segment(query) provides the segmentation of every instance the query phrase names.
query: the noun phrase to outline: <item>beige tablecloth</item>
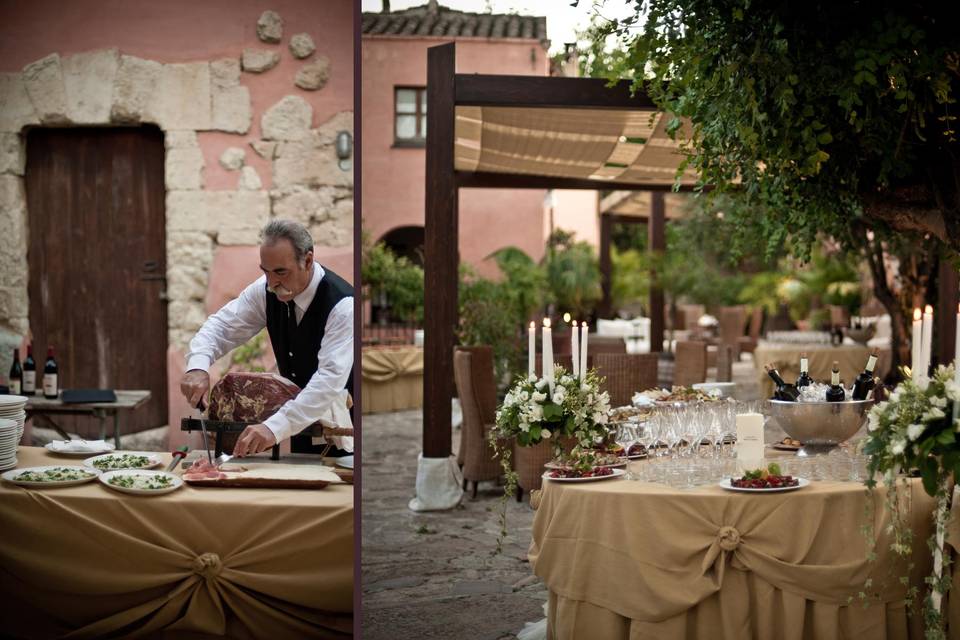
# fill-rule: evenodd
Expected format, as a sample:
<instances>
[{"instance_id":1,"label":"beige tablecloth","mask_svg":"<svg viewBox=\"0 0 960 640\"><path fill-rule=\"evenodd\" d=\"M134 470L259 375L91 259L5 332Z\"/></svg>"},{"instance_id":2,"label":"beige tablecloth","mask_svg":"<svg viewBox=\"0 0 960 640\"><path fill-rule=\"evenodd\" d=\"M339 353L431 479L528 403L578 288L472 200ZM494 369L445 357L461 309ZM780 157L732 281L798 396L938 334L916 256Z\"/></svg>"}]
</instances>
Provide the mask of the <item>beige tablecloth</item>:
<instances>
[{"instance_id":1,"label":"beige tablecloth","mask_svg":"<svg viewBox=\"0 0 960 640\"><path fill-rule=\"evenodd\" d=\"M683 638L800 640L922 638L922 622L919 617L908 619L904 605L904 588L897 579L908 571L904 566L893 566L884 529L888 517L880 490L874 495L878 562L866 562L866 543L860 527L866 522L866 494L863 486L855 483L817 483L794 492L758 496L724 491L717 486L684 491L647 483L615 480L580 484L546 483L534 524L530 558L535 574L544 579L551 595L547 638L565 640L585 637L629 640ZM918 481L911 481L911 523L914 533L913 584L920 584L932 565L924 542L931 528L932 502ZM882 596L864 609L857 596L869 577Z\"/></svg>"},{"instance_id":2,"label":"beige tablecloth","mask_svg":"<svg viewBox=\"0 0 960 640\"><path fill-rule=\"evenodd\" d=\"M0 486L0 598L4 611L18 614L0 617L0 636L22 638L183 637L280 638L349 638L352 633L353 585L353 486L333 484L322 490L229 489L185 487L168 495L143 497L117 493L96 482L56 489L29 490L4 482ZM20 447L18 467L58 464L81 464L76 459L53 456L41 448Z\"/></svg>"},{"instance_id":3,"label":"beige tablecloth","mask_svg":"<svg viewBox=\"0 0 960 640\"><path fill-rule=\"evenodd\" d=\"M809 372L814 381L829 382L831 375L833 361L838 361L841 378L845 386L849 389L857 375L863 371L872 349L860 344L835 346L825 345L806 345L779 343L760 341L754 352L754 361L757 377L760 383L763 397L771 397L773 392L773 383L764 370L764 364L774 363L785 380L790 383L794 383L800 372L800 355L805 352L809 359ZM891 362L891 353L889 349L882 349L874 374L883 379L890 370Z\"/></svg>"},{"instance_id":4,"label":"beige tablecloth","mask_svg":"<svg viewBox=\"0 0 960 640\"><path fill-rule=\"evenodd\" d=\"M421 408L423 401L423 347L406 346L404 347L365 347L362 352L362 413L389 412Z\"/></svg>"}]
</instances>

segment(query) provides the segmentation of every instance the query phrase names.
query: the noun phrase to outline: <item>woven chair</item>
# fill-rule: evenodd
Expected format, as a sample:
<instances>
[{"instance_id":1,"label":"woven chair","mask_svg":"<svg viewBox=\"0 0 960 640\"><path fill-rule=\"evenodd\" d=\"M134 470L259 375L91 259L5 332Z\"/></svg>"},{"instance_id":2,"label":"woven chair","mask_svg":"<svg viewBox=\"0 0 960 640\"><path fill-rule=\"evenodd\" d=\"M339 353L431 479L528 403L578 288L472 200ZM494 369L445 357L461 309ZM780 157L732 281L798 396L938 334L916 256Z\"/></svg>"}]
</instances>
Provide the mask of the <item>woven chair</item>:
<instances>
[{"instance_id":1,"label":"woven chair","mask_svg":"<svg viewBox=\"0 0 960 640\"><path fill-rule=\"evenodd\" d=\"M706 381L707 361L707 343L698 341L679 341L676 346L673 384L677 386L688 386Z\"/></svg>"},{"instance_id":2,"label":"woven chair","mask_svg":"<svg viewBox=\"0 0 960 640\"><path fill-rule=\"evenodd\" d=\"M760 306L751 311L749 319L748 335L738 338L739 351L753 353L757 347L763 324L763 310Z\"/></svg>"},{"instance_id":3,"label":"woven chair","mask_svg":"<svg viewBox=\"0 0 960 640\"><path fill-rule=\"evenodd\" d=\"M733 307L723 307L720 309L719 326L719 344L723 345L727 344L733 346L733 357L735 362L739 357L739 344L740 338L744 336L744 329L746 321L746 312L744 306L737 306Z\"/></svg>"},{"instance_id":4,"label":"woven chair","mask_svg":"<svg viewBox=\"0 0 960 640\"><path fill-rule=\"evenodd\" d=\"M716 368L717 366L716 379L717 382L732 382L733 347L730 345L720 345L718 349L717 359Z\"/></svg>"},{"instance_id":5,"label":"woven chair","mask_svg":"<svg viewBox=\"0 0 960 640\"><path fill-rule=\"evenodd\" d=\"M600 376L606 378L605 389L609 393L611 406L616 407L631 404L634 393L652 388L657 385L658 357L657 353L637 354L606 354L602 353L595 355L594 364Z\"/></svg>"},{"instance_id":6,"label":"woven chair","mask_svg":"<svg viewBox=\"0 0 960 640\"><path fill-rule=\"evenodd\" d=\"M454 354L454 366L455 380L463 414L463 423L461 435L463 465L464 491L468 482L473 482L472 496L476 498L479 481L498 480L501 472L500 463L487 439L487 435L494 423L494 415L490 411L491 405L489 401L491 393L495 404L495 391L493 376L492 359L489 367L481 367L480 363L484 360L483 354L464 350L457 350Z\"/></svg>"},{"instance_id":7,"label":"woven chair","mask_svg":"<svg viewBox=\"0 0 960 640\"><path fill-rule=\"evenodd\" d=\"M705 309L704 305L694 304L682 304L677 306L683 317L682 325L680 323L680 329L690 330L694 330L698 328L698 322L701 316L705 315Z\"/></svg>"},{"instance_id":8,"label":"woven chair","mask_svg":"<svg viewBox=\"0 0 960 640\"><path fill-rule=\"evenodd\" d=\"M534 446L525 447L514 444L513 451L513 465L518 478L517 502L522 501L524 491L528 493L541 488L543 480L542 475L545 470L544 465L554 458L553 444L547 439Z\"/></svg>"},{"instance_id":9,"label":"woven chair","mask_svg":"<svg viewBox=\"0 0 960 640\"><path fill-rule=\"evenodd\" d=\"M481 415L485 424L494 424L497 406L496 387L493 375L494 368L492 347L488 345L470 346L458 346L454 347L454 358L457 351L465 351L474 355L472 363L475 372L478 372L479 377L475 376L476 388L480 390L478 397L480 404ZM457 457L458 466L462 469L465 462L465 439L461 437ZM483 374L489 371L489 378Z\"/></svg>"}]
</instances>

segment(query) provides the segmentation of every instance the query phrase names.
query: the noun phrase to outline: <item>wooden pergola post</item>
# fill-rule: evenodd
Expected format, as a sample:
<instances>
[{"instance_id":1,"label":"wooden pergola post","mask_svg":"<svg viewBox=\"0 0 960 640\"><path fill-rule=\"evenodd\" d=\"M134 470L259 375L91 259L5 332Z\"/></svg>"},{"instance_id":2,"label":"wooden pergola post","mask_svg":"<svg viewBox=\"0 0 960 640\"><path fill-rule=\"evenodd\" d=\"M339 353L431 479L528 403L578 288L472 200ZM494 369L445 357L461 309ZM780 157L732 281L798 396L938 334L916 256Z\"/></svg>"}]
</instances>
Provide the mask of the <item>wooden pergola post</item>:
<instances>
[{"instance_id":1,"label":"wooden pergola post","mask_svg":"<svg viewBox=\"0 0 960 640\"><path fill-rule=\"evenodd\" d=\"M938 281L937 311L935 316L937 325L934 334L937 338L935 364L948 364L954 360L955 351L956 318L960 301L960 277L948 260L940 259Z\"/></svg>"},{"instance_id":2,"label":"wooden pergola post","mask_svg":"<svg viewBox=\"0 0 960 640\"><path fill-rule=\"evenodd\" d=\"M666 250L665 239L665 212L664 195L662 191L651 193L651 209L648 227L649 251L662 253ZM661 287L651 286L649 295L651 324L650 345L651 352L661 352L664 338L664 294Z\"/></svg>"},{"instance_id":3,"label":"wooden pergola post","mask_svg":"<svg viewBox=\"0 0 960 640\"><path fill-rule=\"evenodd\" d=\"M425 223L425 280L424 284L425 326L424 338L423 453L424 458L447 458L452 448L451 421L451 402L454 378L452 356L458 318L458 190L454 174L455 74L455 45L451 43L428 48L426 176Z\"/></svg>"},{"instance_id":4,"label":"wooden pergola post","mask_svg":"<svg viewBox=\"0 0 960 640\"><path fill-rule=\"evenodd\" d=\"M612 273L611 250L613 225L615 221L613 214L601 213L600 227L599 267L600 273L602 297L597 313L599 318L605 318L610 316L612 305Z\"/></svg>"}]
</instances>

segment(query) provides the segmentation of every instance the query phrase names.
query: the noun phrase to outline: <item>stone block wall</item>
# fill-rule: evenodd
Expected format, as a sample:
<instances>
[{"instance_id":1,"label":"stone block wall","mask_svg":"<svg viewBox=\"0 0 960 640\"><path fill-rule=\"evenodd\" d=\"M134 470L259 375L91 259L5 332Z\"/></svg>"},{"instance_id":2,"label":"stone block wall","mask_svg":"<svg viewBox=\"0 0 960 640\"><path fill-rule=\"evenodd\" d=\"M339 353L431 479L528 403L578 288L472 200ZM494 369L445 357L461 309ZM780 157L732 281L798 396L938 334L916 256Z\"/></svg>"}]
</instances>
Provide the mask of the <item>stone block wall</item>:
<instances>
[{"instance_id":1,"label":"stone block wall","mask_svg":"<svg viewBox=\"0 0 960 640\"><path fill-rule=\"evenodd\" d=\"M353 170L340 170L334 144L337 132L346 130L353 136L353 113L347 110L314 127L314 109L303 93L322 90L330 74L336 74L308 34L285 35L281 15L267 10L256 27L261 46L234 56L182 63L166 63L125 54L117 47L62 56L55 52L25 65L20 72L0 73L0 229L0 347L9 367L8 344L19 344L29 330L27 295L27 259L28 218L24 191L25 131L37 126L132 126L155 123L165 134L165 165L168 319L170 348L181 351L206 317L205 304L216 247L258 244L258 231L272 216L298 219L311 229L317 248L349 248L353 240ZM313 77L320 66L322 81L303 83L291 76L289 94L257 113L246 79L269 73L283 56L297 61ZM234 189L209 189L205 183L207 164L199 135L236 135L236 144L219 160L224 169L237 175ZM256 157L262 174L245 160Z\"/></svg>"}]
</instances>

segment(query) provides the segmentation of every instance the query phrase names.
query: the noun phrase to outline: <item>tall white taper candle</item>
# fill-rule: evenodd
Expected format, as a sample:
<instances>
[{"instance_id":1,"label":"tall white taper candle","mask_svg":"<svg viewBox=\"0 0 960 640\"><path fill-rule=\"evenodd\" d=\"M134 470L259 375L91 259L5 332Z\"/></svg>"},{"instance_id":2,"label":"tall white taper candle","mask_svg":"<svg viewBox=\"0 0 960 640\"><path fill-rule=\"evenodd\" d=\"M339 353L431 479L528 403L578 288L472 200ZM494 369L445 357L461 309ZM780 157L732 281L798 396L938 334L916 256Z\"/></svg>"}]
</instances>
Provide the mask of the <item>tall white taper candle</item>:
<instances>
[{"instance_id":1,"label":"tall white taper candle","mask_svg":"<svg viewBox=\"0 0 960 640\"><path fill-rule=\"evenodd\" d=\"M588 348L588 339L589 329L587 324L585 321L581 323L580 360L580 381L585 380L588 368L587 364Z\"/></svg>"},{"instance_id":2,"label":"tall white taper candle","mask_svg":"<svg viewBox=\"0 0 960 640\"><path fill-rule=\"evenodd\" d=\"M535 344L536 336L536 331L535 322L531 321L528 328L528 376L535 376L535 354L536 348Z\"/></svg>"},{"instance_id":3,"label":"tall white taper candle","mask_svg":"<svg viewBox=\"0 0 960 640\"><path fill-rule=\"evenodd\" d=\"M926 305L923 316L923 325L922 329L923 333L921 345L921 357L920 362L922 379L927 381L931 362L932 348L933 310L930 305Z\"/></svg>"},{"instance_id":4,"label":"tall white taper candle","mask_svg":"<svg viewBox=\"0 0 960 640\"><path fill-rule=\"evenodd\" d=\"M913 315L911 342L911 377L914 381L918 380L920 368L920 360L922 337L921 309L915 307Z\"/></svg>"},{"instance_id":5,"label":"tall white taper candle","mask_svg":"<svg viewBox=\"0 0 960 640\"><path fill-rule=\"evenodd\" d=\"M542 347L542 370L543 376L548 382L550 396L552 397L553 393L553 358L552 339L551 322L549 318L544 318L542 337L543 342Z\"/></svg>"},{"instance_id":6,"label":"tall white taper candle","mask_svg":"<svg viewBox=\"0 0 960 640\"><path fill-rule=\"evenodd\" d=\"M579 378L580 364L580 355L578 322L575 319L572 323L571 334L571 352L572 374L575 378Z\"/></svg>"}]
</instances>

